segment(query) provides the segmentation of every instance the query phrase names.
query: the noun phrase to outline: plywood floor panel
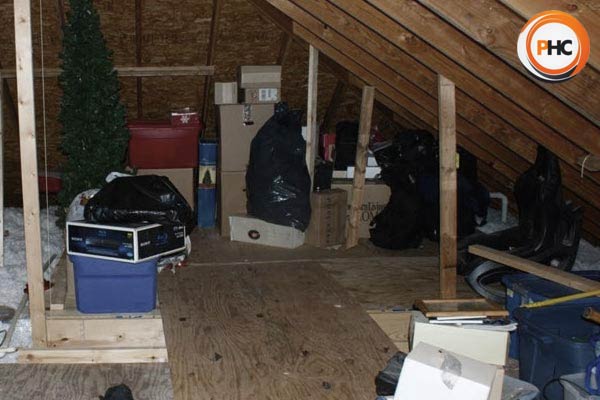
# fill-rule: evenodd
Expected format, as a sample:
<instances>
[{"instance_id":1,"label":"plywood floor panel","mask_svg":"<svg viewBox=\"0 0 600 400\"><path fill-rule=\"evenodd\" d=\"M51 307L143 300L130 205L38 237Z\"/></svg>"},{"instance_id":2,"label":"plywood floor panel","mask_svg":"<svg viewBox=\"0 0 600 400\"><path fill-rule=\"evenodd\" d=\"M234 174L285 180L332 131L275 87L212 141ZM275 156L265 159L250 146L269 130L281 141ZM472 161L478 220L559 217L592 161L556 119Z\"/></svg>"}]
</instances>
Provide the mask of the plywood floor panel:
<instances>
[{"instance_id":1,"label":"plywood floor panel","mask_svg":"<svg viewBox=\"0 0 600 400\"><path fill-rule=\"evenodd\" d=\"M334 281L318 264L268 264L262 265L221 267L199 266L181 269L176 274L164 273L159 276L159 289L162 302L165 333L176 399L371 399L375 396L374 377L392 354L393 344L363 310L358 302Z\"/></svg>"},{"instance_id":2,"label":"plywood floor panel","mask_svg":"<svg viewBox=\"0 0 600 400\"><path fill-rule=\"evenodd\" d=\"M94 400L99 398L109 387L123 383L127 384L132 390L135 399L146 400L173 400L173 395L167 363L158 363L154 364L139 364L81 365L37 364L33 365L17 364L0 364L0 400Z\"/></svg>"}]
</instances>

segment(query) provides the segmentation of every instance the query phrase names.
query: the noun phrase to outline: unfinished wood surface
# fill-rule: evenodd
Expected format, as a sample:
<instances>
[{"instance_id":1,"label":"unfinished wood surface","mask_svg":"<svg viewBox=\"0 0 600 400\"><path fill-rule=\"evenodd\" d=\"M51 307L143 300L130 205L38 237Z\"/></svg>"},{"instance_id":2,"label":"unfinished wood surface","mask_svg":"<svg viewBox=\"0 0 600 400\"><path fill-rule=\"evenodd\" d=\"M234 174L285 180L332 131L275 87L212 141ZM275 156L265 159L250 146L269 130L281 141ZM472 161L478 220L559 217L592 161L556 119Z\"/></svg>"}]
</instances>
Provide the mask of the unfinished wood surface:
<instances>
[{"instance_id":1,"label":"unfinished wood surface","mask_svg":"<svg viewBox=\"0 0 600 400\"><path fill-rule=\"evenodd\" d=\"M371 86L364 86L362 92L362 97L358 137L354 169L354 174L348 223L346 242L346 248L351 248L357 245L359 236L358 233L361 208L363 203L365 179L365 174L367 159L367 153L371 130L371 125L374 101L375 97L375 87Z\"/></svg>"},{"instance_id":2,"label":"unfinished wood surface","mask_svg":"<svg viewBox=\"0 0 600 400\"><path fill-rule=\"evenodd\" d=\"M282 31L281 45L279 53L277 60L277 64L279 65L283 65L285 63L289 50L290 47L293 42L293 36L288 33L284 31L283 33Z\"/></svg>"},{"instance_id":3,"label":"unfinished wood surface","mask_svg":"<svg viewBox=\"0 0 600 400\"><path fill-rule=\"evenodd\" d=\"M67 296L67 256L65 251L61 257L55 268L55 270L51 281L52 285L50 289L47 291L49 296L49 304L47 304L49 310L64 310Z\"/></svg>"},{"instance_id":4,"label":"unfinished wood surface","mask_svg":"<svg viewBox=\"0 0 600 400\"><path fill-rule=\"evenodd\" d=\"M143 17L142 6L142 0L135 0L135 49L136 67L141 67L142 63L142 45L143 41L142 30L142 21ZM142 81L142 77L136 77L136 86L137 118L142 120L143 116L143 100Z\"/></svg>"},{"instance_id":5,"label":"unfinished wood surface","mask_svg":"<svg viewBox=\"0 0 600 400\"><path fill-rule=\"evenodd\" d=\"M54 318L46 320L47 328L47 343L50 348L118 348L142 347L165 348L163 327L161 318L134 318L124 319L108 318L104 319L98 318L88 319L83 316L79 319L71 318Z\"/></svg>"},{"instance_id":6,"label":"unfinished wood surface","mask_svg":"<svg viewBox=\"0 0 600 400\"><path fill-rule=\"evenodd\" d=\"M571 0L567 1L561 0L538 0L534 1L526 0L498 0L526 20L543 11L552 10L557 10L571 14L580 21L588 32L591 40L590 42L591 48L589 64L600 71L600 43L595 38L600 37L600 22L598 18L598 14L600 10L600 6L597 1L591 0Z\"/></svg>"},{"instance_id":7,"label":"unfinished wood surface","mask_svg":"<svg viewBox=\"0 0 600 400\"><path fill-rule=\"evenodd\" d=\"M373 378L394 352L392 343L351 296L331 279L323 269L316 265L282 265L222 267L190 267L180 270L177 274L163 273L159 275L159 292L163 306L165 330L174 390L176 399L302 399L372 399L374 395Z\"/></svg>"},{"instance_id":8,"label":"unfinished wood surface","mask_svg":"<svg viewBox=\"0 0 600 400\"><path fill-rule=\"evenodd\" d=\"M468 247L470 253L490 260L543 278L583 292L600 290L600 283L589 279L584 278L574 274L509 254L505 252L493 249L485 246L477 245L473 245Z\"/></svg>"},{"instance_id":9,"label":"unfinished wood surface","mask_svg":"<svg viewBox=\"0 0 600 400\"><path fill-rule=\"evenodd\" d=\"M585 171L596 172L600 171L600 156L589 154L591 155L587 155L579 157L578 161L578 165L579 165L583 168L585 174Z\"/></svg>"},{"instance_id":10,"label":"unfinished wood surface","mask_svg":"<svg viewBox=\"0 0 600 400\"><path fill-rule=\"evenodd\" d=\"M409 257L408 255L388 258L377 258L345 259L320 262L336 282L346 289L366 310L384 310L394 308L410 309L418 298L435 298L439 296L439 257L425 256ZM479 297L462 279L458 283L458 292L461 298Z\"/></svg>"},{"instance_id":11,"label":"unfinished wood surface","mask_svg":"<svg viewBox=\"0 0 600 400\"><path fill-rule=\"evenodd\" d=\"M32 40L31 21L31 5L30 0L14 0L15 39L19 122L20 151L23 200L24 225L26 246L27 277L29 292L30 313L33 345L43 347L46 343L45 311L41 239L38 177L36 139L35 102L33 79Z\"/></svg>"},{"instance_id":12,"label":"unfinished wood surface","mask_svg":"<svg viewBox=\"0 0 600 400\"><path fill-rule=\"evenodd\" d=\"M164 347L160 348L140 347L142 348L108 348L94 349L88 348L78 349L74 348L64 349L19 349L19 355L18 362L22 364L106 364L141 363L160 363L168 361L167 351Z\"/></svg>"},{"instance_id":13,"label":"unfinished wood surface","mask_svg":"<svg viewBox=\"0 0 600 400\"><path fill-rule=\"evenodd\" d=\"M457 235L457 190L456 141L456 111L455 88L454 83L439 74L438 91L439 113L439 153L440 229L439 235L440 239L440 289L441 297L446 299L456 297Z\"/></svg>"},{"instance_id":14,"label":"unfinished wood surface","mask_svg":"<svg viewBox=\"0 0 600 400\"><path fill-rule=\"evenodd\" d=\"M213 0L212 9L210 30L209 31L208 45L206 59L206 65L213 65L214 63L219 24L220 15L223 3L223 0ZM212 76L206 75L204 82L204 91L202 99L202 106L201 115L202 121L208 121L209 106L211 103L211 99L210 95L213 84Z\"/></svg>"},{"instance_id":15,"label":"unfinished wood surface","mask_svg":"<svg viewBox=\"0 0 600 400\"><path fill-rule=\"evenodd\" d=\"M130 387L135 399L148 400L173 400L173 394L168 363L155 363L153 364L136 364L84 365L80 364L70 365L28 365L0 364L0 399L5 400L86 400L97 399L105 394L108 388L123 383Z\"/></svg>"},{"instance_id":16,"label":"unfinished wood surface","mask_svg":"<svg viewBox=\"0 0 600 400\"><path fill-rule=\"evenodd\" d=\"M475 299L449 299L417 300L414 306L421 311L427 318L438 317L469 316L508 316L508 312L502 307L486 299L479 298Z\"/></svg>"},{"instance_id":17,"label":"unfinished wood surface","mask_svg":"<svg viewBox=\"0 0 600 400\"><path fill-rule=\"evenodd\" d=\"M3 113L5 86L5 81L0 73L0 267L4 267L4 117Z\"/></svg>"},{"instance_id":18,"label":"unfinished wood surface","mask_svg":"<svg viewBox=\"0 0 600 400\"><path fill-rule=\"evenodd\" d=\"M366 239L361 239L358 246L351 249L340 248L339 250L327 249L321 249L306 245L292 250L240 242L232 242L227 238L220 237L218 231L202 230L195 230L190 236L192 243L192 250L189 260L189 264L199 264L203 265L218 264L222 265L241 264L248 262L283 262L293 260L317 260L384 257L404 256L408 257L417 256L438 256L438 244L430 241L424 241L422 247L414 249L407 249L400 251L378 248Z\"/></svg>"},{"instance_id":19,"label":"unfinished wood surface","mask_svg":"<svg viewBox=\"0 0 600 400\"><path fill-rule=\"evenodd\" d=\"M333 119L334 121L335 112L338 108L343 98L345 84L342 80L338 80L337 84L325 113L322 120L320 127L320 132L325 132L329 129L334 127L331 126Z\"/></svg>"},{"instance_id":20,"label":"unfinished wood surface","mask_svg":"<svg viewBox=\"0 0 600 400\"><path fill-rule=\"evenodd\" d=\"M585 68L579 74L579 78L565 81L558 85L538 79L527 71L519 60L515 45L520 32L525 22L521 17L494 0L462 0L458 2L450 2L442 0L418 0L443 19L457 28L467 36L464 40L472 39L486 48L493 54L524 74L531 82L535 83L554 95L596 123L600 124L600 107L596 106L600 103L600 74L591 68ZM588 98L584 103L581 98Z\"/></svg>"},{"instance_id":21,"label":"unfinished wood surface","mask_svg":"<svg viewBox=\"0 0 600 400\"><path fill-rule=\"evenodd\" d=\"M407 353L409 352L409 334L412 315L411 311L402 311L398 312L392 311L368 311L369 315L392 341L398 350Z\"/></svg>"},{"instance_id":22,"label":"unfinished wood surface","mask_svg":"<svg viewBox=\"0 0 600 400\"><path fill-rule=\"evenodd\" d=\"M317 123L318 89L319 52L316 48L310 45L309 50L308 77L307 112L306 145L306 162L311 180L311 189L314 182L314 173L315 161L317 154L319 135Z\"/></svg>"},{"instance_id":23,"label":"unfinished wood surface","mask_svg":"<svg viewBox=\"0 0 600 400\"><path fill-rule=\"evenodd\" d=\"M120 77L148 77L171 76L199 76L214 75L214 66L181 66L159 67L154 66L140 67L133 67L124 66L120 67L114 67ZM58 77L62 70L58 68L44 68L44 78ZM15 70L9 69L2 69L0 72L4 78L15 78L16 76ZM41 69L34 69L34 77L38 78L42 76Z\"/></svg>"}]
</instances>

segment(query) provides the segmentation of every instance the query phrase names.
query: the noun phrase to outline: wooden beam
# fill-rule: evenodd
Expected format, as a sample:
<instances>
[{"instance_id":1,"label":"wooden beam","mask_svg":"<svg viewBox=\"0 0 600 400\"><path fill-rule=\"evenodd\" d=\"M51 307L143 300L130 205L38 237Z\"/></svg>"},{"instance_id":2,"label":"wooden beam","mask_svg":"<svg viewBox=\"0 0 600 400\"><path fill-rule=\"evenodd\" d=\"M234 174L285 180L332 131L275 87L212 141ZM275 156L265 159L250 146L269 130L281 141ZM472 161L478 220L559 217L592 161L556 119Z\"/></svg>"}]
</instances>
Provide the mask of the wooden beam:
<instances>
[{"instance_id":1,"label":"wooden beam","mask_svg":"<svg viewBox=\"0 0 600 400\"><path fill-rule=\"evenodd\" d=\"M317 122L318 90L318 77L319 51L310 44L309 49L308 78L307 111L306 147L306 162L311 180L311 192L314 181L314 168L318 145L319 137Z\"/></svg>"},{"instance_id":2,"label":"wooden beam","mask_svg":"<svg viewBox=\"0 0 600 400\"><path fill-rule=\"evenodd\" d=\"M293 36L289 34L286 32L282 32L281 45L279 53L277 60L277 64L279 65L283 65L284 64L288 54L289 50L293 41Z\"/></svg>"},{"instance_id":3,"label":"wooden beam","mask_svg":"<svg viewBox=\"0 0 600 400\"><path fill-rule=\"evenodd\" d=\"M368 147L371 129L372 116L375 93L375 88L371 86L367 86L363 87L357 147L350 210L348 220L346 243L346 248L352 248L358 244L359 237L358 233L360 217L361 207L363 203L367 154Z\"/></svg>"},{"instance_id":4,"label":"wooden beam","mask_svg":"<svg viewBox=\"0 0 600 400\"><path fill-rule=\"evenodd\" d=\"M60 27L61 29L65 26L66 20L65 8L64 4L64 0L57 0L57 10L58 22L60 23ZM62 36L62 32L61 30L61 34Z\"/></svg>"},{"instance_id":5,"label":"wooden beam","mask_svg":"<svg viewBox=\"0 0 600 400\"><path fill-rule=\"evenodd\" d=\"M334 41L335 29L344 30L344 35L351 37L353 42L365 48L369 47L371 53L384 62L397 73L386 79L392 79L403 71L411 71L406 77L419 85L430 94L435 91L430 85L429 70L404 53L419 54L419 60L432 70L447 71L460 81L453 79L465 92L457 91L457 106L460 114L466 119L467 125L475 125L494 140L502 139L502 145L494 147L494 151L509 148L513 158L518 160L522 156L531 163L535 158L536 141L544 143L558 156L562 159L561 166L567 185L584 200L597 207L600 196L598 186L589 181L600 183L600 177L590 176L584 181L578 177L579 172L575 166L576 158L583 152L570 141L566 141L546 125L535 119L508 99L479 81L474 79L457 64L450 61L432 47L393 21L380 11L364 2L344 2L337 0L330 0L326 4L335 3L337 7L325 7L324 1L302 2L302 7L310 8L312 13L322 19L325 25L306 21L307 12L300 12L291 1L277 0L269 0L270 3L310 28L312 35L308 35L300 29L296 29L296 33L314 45L316 41L317 32L321 32L323 44L321 50ZM363 62L367 57L362 53L356 54L336 43L341 53L336 60L347 68L356 60ZM359 20L363 24L353 24L351 29L340 22L340 9ZM407 105L400 103L420 119L429 119L423 112L413 112ZM365 71L352 73L367 77L373 69L365 66ZM381 90L385 90L385 86L375 83ZM398 102L400 98L386 94ZM398 40L402 37L410 37L410 40ZM458 119L459 131L463 121ZM367 26L376 31L379 35L371 31ZM487 107L482 107L475 98ZM378 71L377 76L384 76Z\"/></svg>"},{"instance_id":6,"label":"wooden beam","mask_svg":"<svg viewBox=\"0 0 600 400\"><path fill-rule=\"evenodd\" d=\"M481 45L494 55L500 58L514 68L522 72L529 80L555 96L596 123L600 123L600 74L590 68L586 68L581 71L578 78L562 82L558 85L536 78L525 69L519 59L514 47L521 29L525 22L522 18L494 0L464 0L457 3L440 0L418 0L440 18L457 28L465 35L463 41L473 40Z\"/></svg>"},{"instance_id":7,"label":"wooden beam","mask_svg":"<svg viewBox=\"0 0 600 400\"><path fill-rule=\"evenodd\" d=\"M168 362L167 348L109 348L105 349L20 349L18 362L24 364L99 364L122 363L145 363Z\"/></svg>"},{"instance_id":8,"label":"wooden beam","mask_svg":"<svg viewBox=\"0 0 600 400\"><path fill-rule=\"evenodd\" d=\"M145 67L114 67L120 77L147 77L170 76L199 76L214 75L214 66L198 66L179 66L155 67L151 66ZM60 68L45 68L44 73L44 78L58 77L62 71ZM2 69L0 72L4 78L15 78L16 74L14 69ZM35 69L33 76L40 79L42 75L40 69Z\"/></svg>"},{"instance_id":9,"label":"wooden beam","mask_svg":"<svg viewBox=\"0 0 600 400\"><path fill-rule=\"evenodd\" d=\"M4 79L0 73L0 267L4 267L4 115L3 111L4 101Z\"/></svg>"},{"instance_id":10,"label":"wooden beam","mask_svg":"<svg viewBox=\"0 0 600 400\"><path fill-rule=\"evenodd\" d=\"M584 170L592 172L596 172L600 171L600 156L589 154L591 155L587 155L579 157L578 160L577 164L583 168Z\"/></svg>"},{"instance_id":11,"label":"wooden beam","mask_svg":"<svg viewBox=\"0 0 600 400\"><path fill-rule=\"evenodd\" d=\"M335 113L341 102L342 101L345 87L345 83L341 80L338 79L336 86L332 95L331 99L321 123L320 130L322 132L330 128L335 115Z\"/></svg>"},{"instance_id":12,"label":"wooden beam","mask_svg":"<svg viewBox=\"0 0 600 400\"><path fill-rule=\"evenodd\" d=\"M600 153L599 128L591 122L533 83L523 75L504 63L498 62L495 56L467 38L458 31L421 5L411 0L366 0L365 2L384 12L398 24L453 61L512 101L517 106L519 114L525 112L535 116L537 120L553 128L560 138L554 145L559 150L564 141L571 141L584 149L593 153ZM435 69L459 85L458 76L459 69L445 69ZM419 59L423 62L432 55L421 51ZM540 142L549 147L551 138L545 136ZM528 123L532 119L530 115L524 115L524 122ZM489 109L498 108L499 104L492 104ZM522 129L525 134L534 134L527 129ZM388 37L397 37L388 32ZM470 76L468 81L477 81ZM342 0L332 0L337 3ZM577 136L571 133L578 132Z\"/></svg>"},{"instance_id":13,"label":"wooden beam","mask_svg":"<svg viewBox=\"0 0 600 400\"><path fill-rule=\"evenodd\" d=\"M219 17L221 12L223 1L221 0L213 0L213 4L208 46L207 51L206 64L210 65L214 64L216 44L218 34L219 22ZM212 76L206 76L204 82L204 91L202 101L202 108L201 113L202 121L207 121L210 101L210 91L213 81Z\"/></svg>"},{"instance_id":14,"label":"wooden beam","mask_svg":"<svg viewBox=\"0 0 600 400\"><path fill-rule=\"evenodd\" d=\"M571 0L567 1L561 0L540 0L536 1L524 0L498 0L525 20L529 19L534 15L547 10L558 10L572 15L578 19L586 29L591 40L591 48L589 64L597 70L600 70L600 42L594 39L600 37L600 22L598 16L598 11L600 11L600 6L597 1L579 0Z\"/></svg>"},{"instance_id":15,"label":"wooden beam","mask_svg":"<svg viewBox=\"0 0 600 400\"><path fill-rule=\"evenodd\" d=\"M470 253L484 258L540 277L583 292L598 290L600 289L600 283L583 277L529 260L481 245L473 245L468 247Z\"/></svg>"},{"instance_id":16,"label":"wooden beam","mask_svg":"<svg viewBox=\"0 0 600 400\"><path fill-rule=\"evenodd\" d=\"M23 197L23 206L25 237L26 244L25 249L26 256L32 336L32 342L35 347L44 347L46 343L45 313L40 221L40 217L35 118L35 103L33 77L31 4L29 0L14 0L14 11L17 83L19 116L20 153Z\"/></svg>"},{"instance_id":17,"label":"wooden beam","mask_svg":"<svg viewBox=\"0 0 600 400\"><path fill-rule=\"evenodd\" d=\"M456 157L456 108L454 83L440 74L438 88L439 114L439 154L440 216L440 292L443 299L456 298L457 235L457 180Z\"/></svg>"},{"instance_id":18,"label":"wooden beam","mask_svg":"<svg viewBox=\"0 0 600 400\"><path fill-rule=\"evenodd\" d=\"M135 0L135 44L136 66L141 68L142 62L142 37L143 39L142 30L142 0ZM142 77L136 77L136 91L137 113L137 118L139 119L143 118L143 96Z\"/></svg>"}]
</instances>

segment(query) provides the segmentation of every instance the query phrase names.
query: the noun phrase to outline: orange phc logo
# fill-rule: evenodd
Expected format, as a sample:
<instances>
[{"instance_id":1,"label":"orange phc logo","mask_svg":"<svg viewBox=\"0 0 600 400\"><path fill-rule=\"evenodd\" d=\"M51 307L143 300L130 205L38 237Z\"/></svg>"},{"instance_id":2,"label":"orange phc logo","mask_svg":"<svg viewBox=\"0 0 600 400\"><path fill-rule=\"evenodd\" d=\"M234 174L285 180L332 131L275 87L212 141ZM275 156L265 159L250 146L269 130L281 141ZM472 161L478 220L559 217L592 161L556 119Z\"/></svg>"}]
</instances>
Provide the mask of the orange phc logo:
<instances>
[{"instance_id":1,"label":"orange phc logo","mask_svg":"<svg viewBox=\"0 0 600 400\"><path fill-rule=\"evenodd\" d=\"M578 20L569 14L560 11L550 10L535 15L524 25L519 36L517 47L519 59L529 72L541 79L553 82L563 81L572 78L584 68L588 60L590 52L590 40L586 30Z\"/></svg>"}]
</instances>

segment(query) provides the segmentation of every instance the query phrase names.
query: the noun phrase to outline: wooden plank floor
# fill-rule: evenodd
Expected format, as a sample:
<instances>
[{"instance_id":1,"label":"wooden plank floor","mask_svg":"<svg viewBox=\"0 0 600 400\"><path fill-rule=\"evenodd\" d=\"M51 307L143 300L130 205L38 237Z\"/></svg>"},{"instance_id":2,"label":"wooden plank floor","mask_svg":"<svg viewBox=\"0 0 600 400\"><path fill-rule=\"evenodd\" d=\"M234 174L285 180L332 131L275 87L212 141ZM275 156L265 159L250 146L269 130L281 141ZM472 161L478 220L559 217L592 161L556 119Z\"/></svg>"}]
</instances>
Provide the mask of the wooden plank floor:
<instances>
[{"instance_id":1,"label":"wooden plank floor","mask_svg":"<svg viewBox=\"0 0 600 400\"><path fill-rule=\"evenodd\" d=\"M359 303L342 288L316 263L306 264L261 264L245 266L192 266L178 270L175 275L164 271L159 277L159 291L175 399L371 399L375 398L374 377L392 354L393 344L363 310Z\"/></svg>"},{"instance_id":2,"label":"wooden plank floor","mask_svg":"<svg viewBox=\"0 0 600 400\"><path fill-rule=\"evenodd\" d=\"M167 363L137 364L84 365L80 364L74 365L40 364L36 365L6 364L0 365L0 400L87 400L98 399L109 387L123 383L127 384L131 389L136 400L173 400L173 395Z\"/></svg>"}]
</instances>

